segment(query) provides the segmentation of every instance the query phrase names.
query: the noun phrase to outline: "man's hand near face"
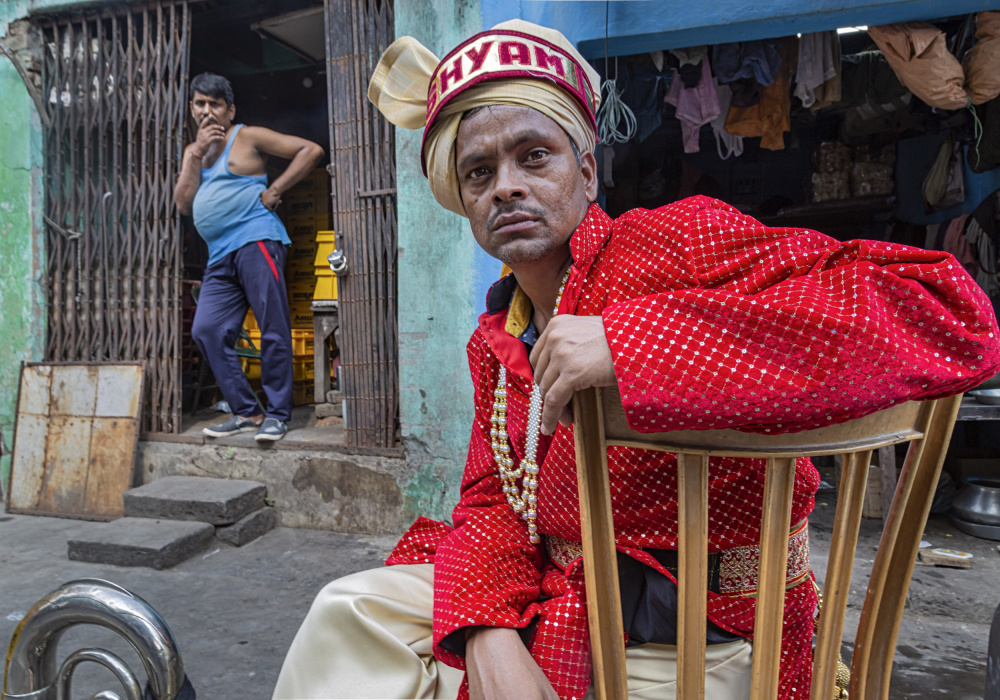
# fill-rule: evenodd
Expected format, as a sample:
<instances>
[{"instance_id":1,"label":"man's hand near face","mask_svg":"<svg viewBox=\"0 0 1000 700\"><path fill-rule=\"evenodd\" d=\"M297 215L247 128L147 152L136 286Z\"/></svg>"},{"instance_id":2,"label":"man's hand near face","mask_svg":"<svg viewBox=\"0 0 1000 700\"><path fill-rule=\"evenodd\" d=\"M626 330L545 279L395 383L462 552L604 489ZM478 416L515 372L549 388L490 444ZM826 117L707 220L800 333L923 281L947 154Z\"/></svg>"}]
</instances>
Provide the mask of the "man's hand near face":
<instances>
[{"instance_id":1,"label":"man's hand near face","mask_svg":"<svg viewBox=\"0 0 1000 700\"><path fill-rule=\"evenodd\" d=\"M480 627L469 632L466 651L466 665L469 683L470 700L558 700L558 696L541 669L527 650L517 631L513 629Z\"/></svg>"},{"instance_id":2,"label":"man's hand near face","mask_svg":"<svg viewBox=\"0 0 1000 700\"><path fill-rule=\"evenodd\" d=\"M213 145L224 142L226 134L225 130L217 121L213 115L209 114L202 121L199 127L194 147L200 156L205 156Z\"/></svg>"},{"instance_id":3,"label":"man's hand near face","mask_svg":"<svg viewBox=\"0 0 1000 700\"><path fill-rule=\"evenodd\" d=\"M557 421L566 427L573 421L570 406L574 392L591 387L613 386L616 382L611 352L606 339L602 318L598 316L581 316L565 315L552 318L534 347L529 359L534 369L534 376L544 402L540 431L546 435L554 433Z\"/></svg>"}]
</instances>

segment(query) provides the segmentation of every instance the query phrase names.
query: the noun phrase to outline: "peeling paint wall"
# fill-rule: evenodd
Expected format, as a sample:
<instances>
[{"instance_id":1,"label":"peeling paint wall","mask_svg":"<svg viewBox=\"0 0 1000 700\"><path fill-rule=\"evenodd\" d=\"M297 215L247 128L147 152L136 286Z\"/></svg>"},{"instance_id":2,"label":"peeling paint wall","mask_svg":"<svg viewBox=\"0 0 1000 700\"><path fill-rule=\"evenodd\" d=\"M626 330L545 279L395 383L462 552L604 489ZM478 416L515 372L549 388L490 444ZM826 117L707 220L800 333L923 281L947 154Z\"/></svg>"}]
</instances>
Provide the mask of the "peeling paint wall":
<instances>
[{"instance_id":1,"label":"peeling paint wall","mask_svg":"<svg viewBox=\"0 0 1000 700\"><path fill-rule=\"evenodd\" d=\"M396 130L399 247L398 282L400 351L401 421L407 464L414 474L403 485L405 516L411 520L418 515L447 519L457 498L472 419L472 388L464 346L475 325L478 307L482 308L484 278L499 276L499 265L483 259L465 219L444 210L434 201L419 162L421 131ZM481 30L480 0L411 0L396 3L395 36L412 35L440 57L462 40Z\"/></svg>"},{"instance_id":2,"label":"peeling paint wall","mask_svg":"<svg viewBox=\"0 0 1000 700\"><path fill-rule=\"evenodd\" d=\"M46 313L44 287L44 234L41 223L43 201L41 125L38 114L23 82L10 60L0 55L0 161L0 303L3 311L0 315L0 418L0 482L5 492L9 476L10 462L9 451L12 440L20 362L42 360L45 339ZM7 0L0 4L0 37L5 37L13 21L25 16L29 9L57 4L43 1Z\"/></svg>"}]
</instances>

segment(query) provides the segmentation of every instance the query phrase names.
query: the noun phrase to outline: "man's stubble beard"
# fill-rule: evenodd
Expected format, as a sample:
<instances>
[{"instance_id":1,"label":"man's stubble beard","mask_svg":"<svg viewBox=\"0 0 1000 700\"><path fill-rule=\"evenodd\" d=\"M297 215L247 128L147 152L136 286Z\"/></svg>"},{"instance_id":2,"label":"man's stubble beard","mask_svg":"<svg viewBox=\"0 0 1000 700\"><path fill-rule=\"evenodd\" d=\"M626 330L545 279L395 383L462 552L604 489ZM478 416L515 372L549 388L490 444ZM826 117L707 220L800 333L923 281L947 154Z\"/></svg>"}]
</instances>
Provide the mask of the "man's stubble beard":
<instances>
[{"instance_id":1,"label":"man's stubble beard","mask_svg":"<svg viewBox=\"0 0 1000 700\"><path fill-rule=\"evenodd\" d=\"M549 239L530 241L515 241L526 245L515 247L501 247L493 251L489 251L491 255L509 266L537 262L551 255L559 246Z\"/></svg>"}]
</instances>

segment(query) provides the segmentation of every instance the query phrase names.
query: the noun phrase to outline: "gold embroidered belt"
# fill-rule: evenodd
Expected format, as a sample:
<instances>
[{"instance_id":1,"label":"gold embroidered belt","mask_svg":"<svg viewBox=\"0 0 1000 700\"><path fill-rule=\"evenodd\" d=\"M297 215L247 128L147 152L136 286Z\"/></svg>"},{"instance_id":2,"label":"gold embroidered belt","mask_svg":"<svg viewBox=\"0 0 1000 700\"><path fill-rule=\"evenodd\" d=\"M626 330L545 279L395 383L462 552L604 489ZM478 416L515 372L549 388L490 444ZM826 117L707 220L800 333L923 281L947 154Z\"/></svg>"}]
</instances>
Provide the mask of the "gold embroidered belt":
<instances>
[{"instance_id":1,"label":"gold embroidered belt","mask_svg":"<svg viewBox=\"0 0 1000 700\"><path fill-rule=\"evenodd\" d=\"M756 597L759 573L760 545L752 545L723 550L709 555L714 560L712 568L717 564L719 575L719 592L725 595L745 597ZM791 589L806 579L810 570L808 532L807 520L803 520L792 528L789 536L787 566L786 589ZM582 557L582 544L547 534L545 538L547 552L551 561L565 571L573 561Z\"/></svg>"}]
</instances>

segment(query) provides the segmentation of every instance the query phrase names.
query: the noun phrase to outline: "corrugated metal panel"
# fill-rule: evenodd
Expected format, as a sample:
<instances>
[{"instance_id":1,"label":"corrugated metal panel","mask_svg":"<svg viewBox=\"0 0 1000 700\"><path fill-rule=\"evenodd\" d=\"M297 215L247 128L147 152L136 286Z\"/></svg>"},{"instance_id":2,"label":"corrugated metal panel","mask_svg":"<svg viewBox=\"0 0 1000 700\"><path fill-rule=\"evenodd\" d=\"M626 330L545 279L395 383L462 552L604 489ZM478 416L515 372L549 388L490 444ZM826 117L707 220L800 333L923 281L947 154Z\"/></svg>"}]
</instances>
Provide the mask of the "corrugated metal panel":
<instances>
[{"instance_id":1,"label":"corrugated metal panel","mask_svg":"<svg viewBox=\"0 0 1000 700\"><path fill-rule=\"evenodd\" d=\"M105 10L44 21L43 99L52 123L44 131L49 326L45 359L75 362L138 360L147 363L149 395L144 414L145 430L180 433L180 276L181 270L180 227L172 196L182 149L182 130L187 111L187 57L190 29L187 0L164 0L136 9Z\"/></svg>"},{"instance_id":2,"label":"corrugated metal panel","mask_svg":"<svg viewBox=\"0 0 1000 700\"><path fill-rule=\"evenodd\" d=\"M395 442L399 400L397 360L398 352L396 289L397 235L396 223L394 129L366 98L368 84L381 53L394 39L393 6L391 0L326 0L328 77L334 198L334 222L338 246L344 250L350 268L346 276L339 279L341 358L347 443L355 445L392 446Z\"/></svg>"}]
</instances>

